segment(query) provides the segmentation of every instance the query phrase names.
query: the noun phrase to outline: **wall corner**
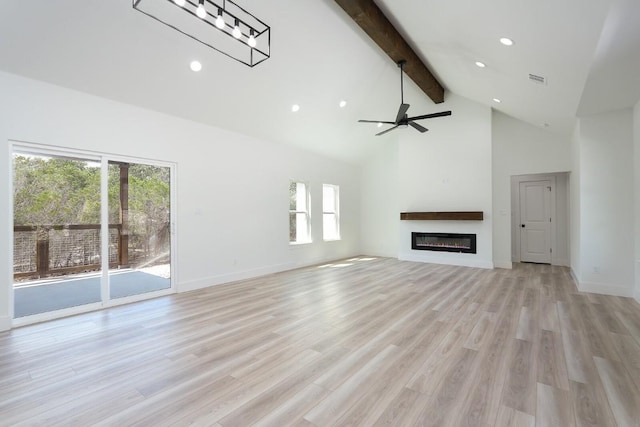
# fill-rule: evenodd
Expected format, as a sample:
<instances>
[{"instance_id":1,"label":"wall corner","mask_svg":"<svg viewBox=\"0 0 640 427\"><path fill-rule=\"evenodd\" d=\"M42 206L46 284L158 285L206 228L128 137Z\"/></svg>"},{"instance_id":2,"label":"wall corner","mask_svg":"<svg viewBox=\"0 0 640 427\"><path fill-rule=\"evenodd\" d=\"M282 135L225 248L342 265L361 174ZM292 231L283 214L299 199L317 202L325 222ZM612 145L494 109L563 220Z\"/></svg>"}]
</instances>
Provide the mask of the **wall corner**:
<instances>
[{"instance_id":1,"label":"wall corner","mask_svg":"<svg viewBox=\"0 0 640 427\"><path fill-rule=\"evenodd\" d=\"M0 317L0 332L6 331L10 330L12 325L11 318L7 316L4 316Z\"/></svg>"}]
</instances>

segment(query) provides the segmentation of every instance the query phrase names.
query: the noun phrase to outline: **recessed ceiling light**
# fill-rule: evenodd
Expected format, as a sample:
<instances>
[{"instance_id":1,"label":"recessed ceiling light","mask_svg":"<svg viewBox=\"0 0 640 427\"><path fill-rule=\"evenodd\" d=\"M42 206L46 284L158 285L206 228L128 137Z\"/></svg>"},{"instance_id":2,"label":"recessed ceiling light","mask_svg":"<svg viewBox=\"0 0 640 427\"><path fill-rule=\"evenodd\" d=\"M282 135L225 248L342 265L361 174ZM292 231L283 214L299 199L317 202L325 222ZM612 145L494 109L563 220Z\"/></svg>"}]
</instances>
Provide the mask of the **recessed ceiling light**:
<instances>
[{"instance_id":1,"label":"recessed ceiling light","mask_svg":"<svg viewBox=\"0 0 640 427\"><path fill-rule=\"evenodd\" d=\"M493 98L493 101L497 103L501 103L501 100L497 98Z\"/></svg>"},{"instance_id":2,"label":"recessed ceiling light","mask_svg":"<svg viewBox=\"0 0 640 427\"><path fill-rule=\"evenodd\" d=\"M340 108L344 108L347 104L348 103L344 100L341 100L339 104Z\"/></svg>"},{"instance_id":3,"label":"recessed ceiling light","mask_svg":"<svg viewBox=\"0 0 640 427\"><path fill-rule=\"evenodd\" d=\"M511 46L514 44L513 40L505 37L501 37L503 38L500 38L500 43L501 43L506 46Z\"/></svg>"},{"instance_id":4,"label":"recessed ceiling light","mask_svg":"<svg viewBox=\"0 0 640 427\"><path fill-rule=\"evenodd\" d=\"M190 63L190 69L195 72L197 72L201 71L202 67L202 64L198 61L195 60Z\"/></svg>"},{"instance_id":5,"label":"recessed ceiling light","mask_svg":"<svg viewBox=\"0 0 640 427\"><path fill-rule=\"evenodd\" d=\"M298 112L300 110L300 106L298 104L294 104L291 109L292 112Z\"/></svg>"},{"instance_id":6,"label":"recessed ceiling light","mask_svg":"<svg viewBox=\"0 0 640 427\"><path fill-rule=\"evenodd\" d=\"M486 63L485 65L484 63L480 61L476 61L475 64L475 65L480 68L484 68L486 67Z\"/></svg>"}]
</instances>

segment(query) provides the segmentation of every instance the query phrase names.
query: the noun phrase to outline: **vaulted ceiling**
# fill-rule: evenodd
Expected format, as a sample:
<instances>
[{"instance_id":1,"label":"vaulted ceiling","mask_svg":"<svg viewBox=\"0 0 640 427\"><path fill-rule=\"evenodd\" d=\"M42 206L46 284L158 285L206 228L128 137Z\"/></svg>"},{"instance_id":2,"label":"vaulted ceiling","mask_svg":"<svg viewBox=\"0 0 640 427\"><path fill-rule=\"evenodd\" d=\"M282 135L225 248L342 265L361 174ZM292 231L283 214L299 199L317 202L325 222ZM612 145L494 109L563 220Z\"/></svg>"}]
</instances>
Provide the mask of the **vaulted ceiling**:
<instances>
[{"instance_id":1,"label":"vaulted ceiling","mask_svg":"<svg viewBox=\"0 0 640 427\"><path fill-rule=\"evenodd\" d=\"M254 68L243 66L133 10L131 0L0 0L0 69L100 96L277 142L288 143L351 162L360 162L371 145L388 142L394 134L374 138L375 125L357 124L358 118L393 118L400 102L398 70L395 64L333 0L236 0L272 27L272 58ZM634 0L541 0L533 2L506 0L450 0L376 0L378 6L436 76L448 93L454 93L494 108L536 126L545 126L548 131L569 135L578 114L591 114L633 106L640 98L640 2ZM412 111L423 114L440 111L446 103L435 105L412 81L405 81L405 101L412 104ZM204 69L196 74L188 68L193 58L201 61ZM509 37L516 43L509 48L499 44L499 37ZM545 77L545 84L531 82L528 74ZM294 102L302 107L296 114L290 111ZM425 139L438 137L435 132L423 134ZM342 99L348 102L344 109L337 105ZM476 60L486 64L485 68L476 67Z\"/></svg>"}]
</instances>

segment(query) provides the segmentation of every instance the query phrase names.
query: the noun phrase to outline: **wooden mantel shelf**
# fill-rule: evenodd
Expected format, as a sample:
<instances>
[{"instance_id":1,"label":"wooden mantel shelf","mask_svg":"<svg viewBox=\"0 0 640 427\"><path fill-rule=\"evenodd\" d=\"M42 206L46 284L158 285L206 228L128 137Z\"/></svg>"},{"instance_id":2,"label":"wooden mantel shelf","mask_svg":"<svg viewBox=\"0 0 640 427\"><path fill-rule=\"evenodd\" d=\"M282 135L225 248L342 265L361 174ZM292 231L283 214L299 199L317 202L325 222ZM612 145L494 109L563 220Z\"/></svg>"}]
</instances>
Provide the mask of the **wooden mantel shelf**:
<instances>
[{"instance_id":1,"label":"wooden mantel shelf","mask_svg":"<svg viewBox=\"0 0 640 427\"><path fill-rule=\"evenodd\" d=\"M404 212L400 214L400 220L459 220L483 221L483 211L455 211L453 212Z\"/></svg>"}]
</instances>

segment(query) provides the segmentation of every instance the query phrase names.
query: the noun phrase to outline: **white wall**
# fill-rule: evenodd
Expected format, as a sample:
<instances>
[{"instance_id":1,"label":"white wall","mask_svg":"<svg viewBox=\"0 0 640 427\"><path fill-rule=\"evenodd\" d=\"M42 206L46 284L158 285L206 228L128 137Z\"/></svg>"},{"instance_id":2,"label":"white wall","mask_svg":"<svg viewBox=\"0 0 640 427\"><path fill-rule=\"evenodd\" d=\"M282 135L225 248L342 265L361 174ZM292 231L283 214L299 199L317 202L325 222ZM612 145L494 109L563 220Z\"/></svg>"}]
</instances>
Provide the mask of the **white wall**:
<instances>
[{"instance_id":1,"label":"white wall","mask_svg":"<svg viewBox=\"0 0 640 427\"><path fill-rule=\"evenodd\" d=\"M399 223L398 236L398 259L492 268L492 240L491 131L491 108L448 92L445 103L438 105L439 110L452 110L452 116L425 121L424 125L430 129L429 133L421 134L411 129L403 129L399 135L399 183L398 187L399 207L396 218ZM418 232L448 232L477 234L477 254L468 254L411 250L411 231ZM484 221L399 221L399 213L418 211L484 211Z\"/></svg>"},{"instance_id":2,"label":"white wall","mask_svg":"<svg viewBox=\"0 0 640 427\"><path fill-rule=\"evenodd\" d=\"M0 72L0 141L14 140L173 162L177 163L177 289L182 291L353 255L360 253L360 167L335 161L283 145L253 138L32 80ZM288 242L288 185L291 178L311 183L312 198L313 244L291 247ZM9 305L12 280L12 263L9 255L12 231L12 207L5 203L0 208L0 312L0 329L9 328L11 311ZM342 241L322 242L322 183L340 185L341 227ZM8 201L11 190L9 183L10 157L9 148L0 151L0 199Z\"/></svg>"},{"instance_id":3,"label":"white wall","mask_svg":"<svg viewBox=\"0 0 640 427\"><path fill-rule=\"evenodd\" d=\"M635 256L634 233L634 199L633 112L629 109L581 118L579 131L580 155L580 271L578 277L580 290L626 296L632 296L634 291L634 264Z\"/></svg>"},{"instance_id":4,"label":"white wall","mask_svg":"<svg viewBox=\"0 0 640 427\"><path fill-rule=\"evenodd\" d=\"M512 223L518 220L513 218L514 212L511 206L511 176L519 175L562 172L571 171L571 144L569 139L545 129L533 126L494 110L492 114L492 129L493 213L493 258L496 266L504 268L511 268L512 252ZM567 264L568 246L564 252L563 264Z\"/></svg>"},{"instance_id":5,"label":"white wall","mask_svg":"<svg viewBox=\"0 0 640 427\"><path fill-rule=\"evenodd\" d=\"M640 102L638 102L634 108L633 119L633 131L634 145L633 149L634 153L634 192L634 217L635 231L634 235L635 245L635 299L640 303Z\"/></svg>"},{"instance_id":6,"label":"white wall","mask_svg":"<svg viewBox=\"0 0 640 427\"><path fill-rule=\"evenodd\" d=\"M378 256L397 257L398 220L400 211L398 199L398 144L396 139L390 135L386 139L378 138L372 142L371 152L363 168L362 180L361 237L361 246L365 254Z\"/></svg>"},{"instance_id":7,"label":"white wall","mask_svg":"<svg viewBox=\"0 0 640 427\"><path fill-rule=\"evenodd\" d=\"M578 120L571 138L571 160L572 162L571 173L569 177L570 199L570 259L571 271L577 283L581 282L581 269L580 260L581 252L580 248L581 242L580 230L581 226L580 201L581 188L580 183L581 172L580 167L580 122Z\"/></svg>"},{"instance_id":8,"label":"white wall","mask_svg":"<svg viewBox=\"0 0 640 427\"><path fill-rule=\"evenodd\" d=\"M556 238L554 252L552 258L555 265L570 266L570 173L561 173L556 175L556 216L555 220L556 232Z\"/></svg>"}]
</instances>

